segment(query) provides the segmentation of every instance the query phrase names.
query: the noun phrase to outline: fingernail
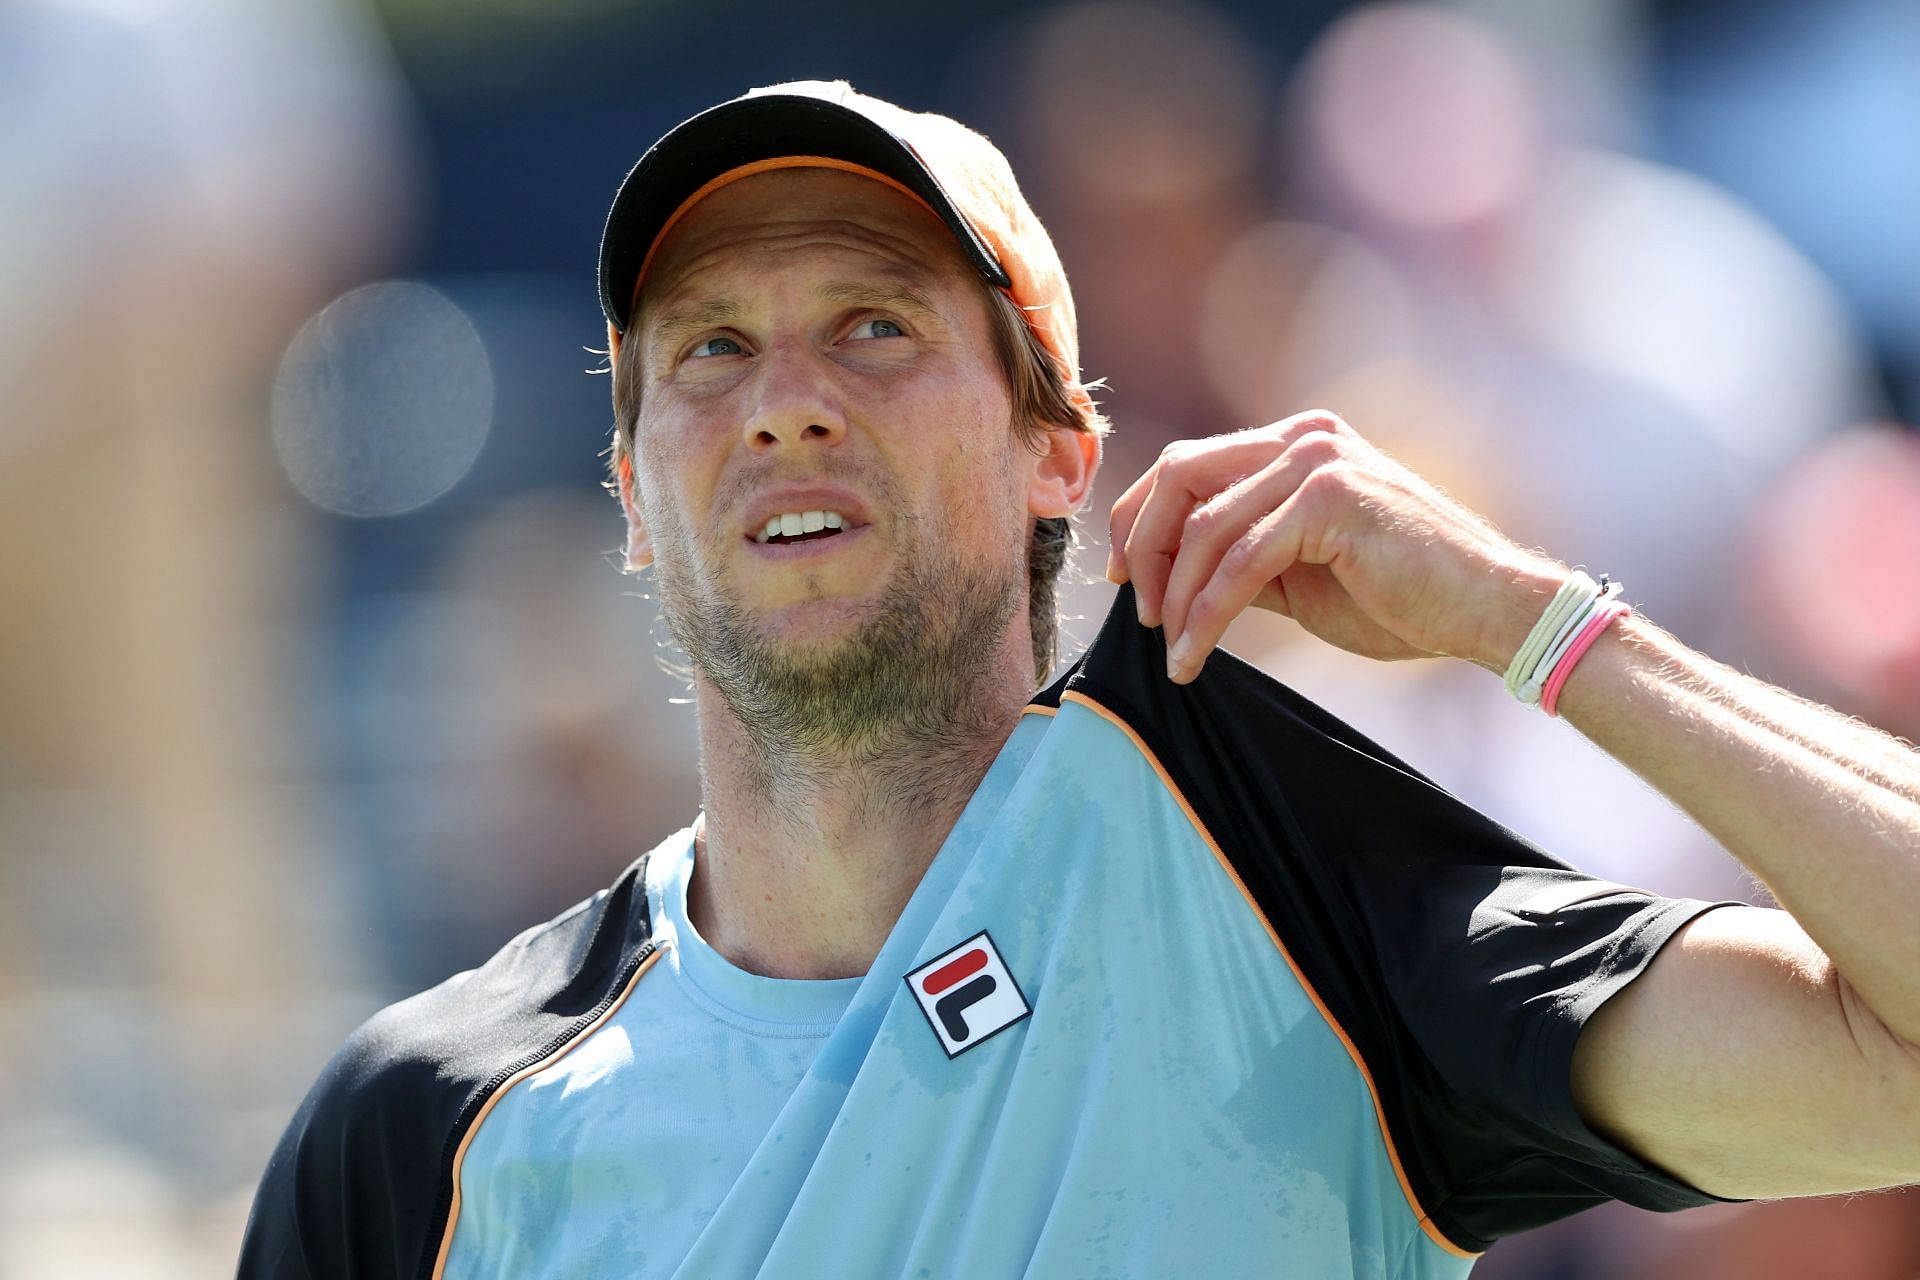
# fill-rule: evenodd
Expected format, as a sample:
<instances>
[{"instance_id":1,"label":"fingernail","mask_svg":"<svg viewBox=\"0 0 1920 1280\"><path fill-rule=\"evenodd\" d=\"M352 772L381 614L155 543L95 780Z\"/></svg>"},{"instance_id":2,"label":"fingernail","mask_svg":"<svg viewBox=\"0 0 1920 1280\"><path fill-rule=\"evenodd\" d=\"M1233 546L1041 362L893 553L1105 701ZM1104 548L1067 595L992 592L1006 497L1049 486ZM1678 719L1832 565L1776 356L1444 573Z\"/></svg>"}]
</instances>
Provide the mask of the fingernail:
<instances>
[{"instance_id":1,"label":"fingernail","mask_svg":"<svg viewBox=\"0 0 1920 1280\"><path fill-rule=\"evenodd\" d=\"M1191 637L1183 635L1168 652L1168 672L1170 679L1177 679L1186 666L1193 648Z\"/></svg>"}]
</instances>

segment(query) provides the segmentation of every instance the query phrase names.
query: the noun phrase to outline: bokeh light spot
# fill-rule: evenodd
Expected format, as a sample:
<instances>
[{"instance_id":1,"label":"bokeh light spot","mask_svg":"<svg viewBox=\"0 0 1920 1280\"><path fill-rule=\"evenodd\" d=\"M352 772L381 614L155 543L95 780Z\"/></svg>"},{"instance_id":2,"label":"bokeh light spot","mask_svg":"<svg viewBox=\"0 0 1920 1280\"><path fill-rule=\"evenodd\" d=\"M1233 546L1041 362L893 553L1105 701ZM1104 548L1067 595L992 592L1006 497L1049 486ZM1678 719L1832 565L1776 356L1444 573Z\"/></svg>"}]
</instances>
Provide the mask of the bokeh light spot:
<instances>
[{"instance_id":1,"label":"bokeh light spot","mask_svg":"<svg viewBox=\"0 0 1920 1280\"><path fill-rule=\"evenodd\" d=\"M1317 224L1276 219L1247 231L1225 254L1209 276L1203 296L1197 353L1217 394L1238 419L1251 422L1278 419L1313 401L1308 391L1358 366L1402 356L1416 344L1417 317L1403 281L1391 262L1356 236Z\"/></svg>"},{"instance_id":2,"label":"bokeh light spot","mask_svg":"<svg viewBox=\"0 0 1920 1280\"><path fill-rule=\"evenodd\" d=\"M1363 7L1337 21L1310 56L1301 80L1311 145L1349 197L1374 216L1404 226L1429 230L1449 229L1491 217L1515 202L1530 180L1538 144L1538 113L1531 86L1518 60L1495 31L1467 15L1427 5L1389 4Z\"/></svg>"},{"instance_id":3,"label":"bokeh light spot","mask_svg":"<svg viewBox=\"0 0 1920 1280\"><path fill-rule=\"evenodd\" d=\"M1076 184L1122 204L1196 199L1238 177L1253 160L1261 94L1260 71L1241 37L1217 11L1196 5L1102 1L1061 7L1040 25L1029 47L1036 76L1031 118L1049 153L1063 160Z\"/></svg>"},{"instance_id":4,"label":"bokeh light spot","mask_svg":"<svg viewBox=\"0 0 1920 1280\"><path fill-rule=\"evenodd\" d=\"M1762 606L1828 678L1859 695L1882 698L1895 692L1886 682L1910 675L1920 663L1920 438L1909 431L1870 425L1837 434L1786 474L1767 503L1759 532Z\"/></svg>"},{"instance_id":5,"label":"bokeh light spot","mask_svg":"<svg viewBox=\"0 0 1920 1280\"><path fill-rule=\"evenodd\" d=\"M1498 271L1503 304L1518 327L1568 360L1660 390L1693 413L1733 453L1759 459L1786 457L1815 431L1847 421L1846 390L1856 380L1851 328L1830 285L1778 233L1734 198L1698 178L1630 157L1577 149L1564 157L1519 228Z\"/></svg>"},{"instance_id":6,"label":"bokeh light spot","mask_svg":"<svg viewBox=\"0 0 1920 1280\"><path fill-rule=\"evenodd\" d=\"M393 281L365 285L335 299L301 327L281 359L273 389L271 418L276 452L292 484L309 501L328 512L355 517L391 516L414 510L445 494L470 470L487 437L493 412L494 384L486 347L470 319L439 291L418 282Z\"/></svg>"}]
</instances>

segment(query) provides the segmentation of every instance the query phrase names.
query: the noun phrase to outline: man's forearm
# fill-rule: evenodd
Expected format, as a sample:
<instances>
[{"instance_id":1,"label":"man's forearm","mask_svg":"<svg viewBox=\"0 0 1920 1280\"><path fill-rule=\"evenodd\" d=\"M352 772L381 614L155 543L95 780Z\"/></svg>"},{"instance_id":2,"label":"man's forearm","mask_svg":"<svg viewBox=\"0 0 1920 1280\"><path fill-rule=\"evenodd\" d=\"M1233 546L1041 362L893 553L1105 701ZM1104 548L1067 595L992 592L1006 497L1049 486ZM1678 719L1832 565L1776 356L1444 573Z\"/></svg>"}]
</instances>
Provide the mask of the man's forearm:
<instances>
[{"instance_id":1,"label":"man's forearm","mask_svg":"<svg viewBox=\"0 0 1920 1280\"><path fill-rule=\"evenodd\" d=\"M1920 753L1886 734L1716 663L1635 614L1617 620L1582 658L1562 689L1558 711L1580 731L1686 811L1761 880L1832 960L1839 972L1887 1027L1911 1044L1920 1044Z\"/></svg>"}]
</instances>

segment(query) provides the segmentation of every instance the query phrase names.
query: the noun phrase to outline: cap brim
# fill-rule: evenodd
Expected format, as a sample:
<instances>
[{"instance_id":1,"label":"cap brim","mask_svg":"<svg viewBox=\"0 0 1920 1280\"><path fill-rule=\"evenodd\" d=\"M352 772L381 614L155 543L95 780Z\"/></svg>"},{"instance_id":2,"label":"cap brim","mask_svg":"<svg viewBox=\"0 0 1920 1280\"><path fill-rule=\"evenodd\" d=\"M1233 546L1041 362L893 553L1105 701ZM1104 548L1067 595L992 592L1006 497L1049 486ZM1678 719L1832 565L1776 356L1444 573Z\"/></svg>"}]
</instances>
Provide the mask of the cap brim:
<instances>
[{"instance_id":1,"label":"cap brim","mask_svg":"<svg viewBox=\"0 0 1920 1280\"><path fill-rule=\"evenodd\" d=\"M967 257L990 283L1005 289L1011 283L1005 271L908 144L854 108L806 95L766 95L733 100L698 114L673 129L648 150L623 181L607 218L600 251L599 284L603 312L616 329L625 334L635 284L649 251L670 217L707 182L736 168L774 157L820 155L859 164L894 179L922 198L947 225Z\"/></svg>"}]
</instances>

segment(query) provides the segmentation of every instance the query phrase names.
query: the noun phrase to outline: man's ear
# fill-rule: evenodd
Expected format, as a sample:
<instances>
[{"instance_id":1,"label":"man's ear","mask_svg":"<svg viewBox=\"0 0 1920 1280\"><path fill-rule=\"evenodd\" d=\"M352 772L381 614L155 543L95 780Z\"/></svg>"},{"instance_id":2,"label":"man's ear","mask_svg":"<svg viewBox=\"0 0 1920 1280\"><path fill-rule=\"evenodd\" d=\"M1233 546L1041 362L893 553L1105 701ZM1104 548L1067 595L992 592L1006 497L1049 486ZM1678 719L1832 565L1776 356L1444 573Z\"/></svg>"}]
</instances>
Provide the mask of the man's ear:
<instances>
[{"instance_id":1,"label":"man's ear","mask_svg":"<svg viewBox=\"0 0 1920 1280\"><path fill-rule=\"evenodd\" d=\"M1102 455L1102 440L1094 432L1056 426L1047 432L1049 452L1036 460L1029 484L1029 513L1042 518L1066 517L1078 510L1090 495Z\"/></svg>"},{"instance_id":2,"label":"man's ear","mask_svg":"<svg viewBox=\"0 0 1920 1280\"><path fill-rule=\"evenodd\" d=\"M651 541L635 502L632 456L630 448L618 463L618 484L620 500L627 519L626 566L630 573L652 563ZM616 377L622 336L610 320L607 327L609 360L612 376Z\"/></svg>"},{"instance_id":3,"label":"man's ear","mask_svg":"<svg viewBox=\"0 0 1920 1280\"><path fill-rule=\"evenodd\" d=\"M653 564L653 559L650 536L643 523L629 510L627 543L626 548L626 567L629 572L636 572Z\"/></svg>"},{"instance_id":4,"label":"man's ear","mask_svg":"<svg viewBox=\"0 0 1920 1280\"><path fill-rule=\"evenodd\" d=\"M620 496L627 523L626 556L626 567L629 572L634 572L652 563L651 539L634 497L634 483L632 457L630 452L620 459L618 466Z\"/></svg>"}]
</instances>

